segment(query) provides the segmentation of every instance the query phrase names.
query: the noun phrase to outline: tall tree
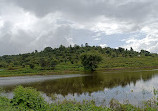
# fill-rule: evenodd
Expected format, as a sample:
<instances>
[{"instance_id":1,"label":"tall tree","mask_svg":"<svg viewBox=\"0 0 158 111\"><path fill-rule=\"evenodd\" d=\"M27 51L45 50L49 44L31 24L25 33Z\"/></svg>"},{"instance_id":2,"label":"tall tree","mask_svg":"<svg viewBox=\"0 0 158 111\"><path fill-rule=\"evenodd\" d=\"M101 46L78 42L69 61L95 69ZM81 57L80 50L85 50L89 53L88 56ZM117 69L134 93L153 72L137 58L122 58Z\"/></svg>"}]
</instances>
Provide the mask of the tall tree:
<instances>
[{"instance_id":1,"label":"tall tree","mask_svg":"<svg viewBox=\"0 0 158 111\"><path fill-rule=\"evenodd\" d=\"M84 67L85 70L95 71L98 66L98 65L101 61L102 60L101 56L97 53L92 52L94 53L89 52L91 53L86 53L81 55L81 62Z\"/></svg>"}]
</instances>

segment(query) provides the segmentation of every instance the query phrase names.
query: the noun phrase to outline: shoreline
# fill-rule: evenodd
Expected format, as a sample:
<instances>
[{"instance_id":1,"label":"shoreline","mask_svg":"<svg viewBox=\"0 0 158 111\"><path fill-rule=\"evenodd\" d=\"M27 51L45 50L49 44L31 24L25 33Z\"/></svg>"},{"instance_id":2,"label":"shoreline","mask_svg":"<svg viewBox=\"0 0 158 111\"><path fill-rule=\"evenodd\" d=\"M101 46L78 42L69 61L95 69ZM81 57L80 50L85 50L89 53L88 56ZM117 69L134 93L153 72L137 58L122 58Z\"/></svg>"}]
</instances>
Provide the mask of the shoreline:
<instances>
[{"instance_id":1,"label":"shoreline","mask_svg":"<svg viewBox=\"0 0 158 111\"><path fill-rule=\"evenodd\" d=\"M150 69L158 69L158 66L145 66L143 67L127 67L113 68L101 69L98 71L121 71L126 70L124 71L129 70L136 70L143 69L141 70Z\"/></svg>"},{"instance_id":2,"label":"shoreline","mask_svg":"<svg viewBox=\"0 0 158 111\"><path fill-rule=\"evenodd\" d=\"M12 71L12 70L9 70L1 69L0 73L0 77L8 77L23 76L28 76L43 75L59 75L74 74L87 74L92 72L88 71L82 71L66 70L61 71L59 70L42 70L38 72L34 73L35 72L27 73L22 73L14 70L15 71L10 73L9 71ZM144 70L148 70L146 69L150 70L154 69L158 69L158 66L146 66L142 67L128 67L112 68L97 69L97 70L93 72L101 72L106 71L111 72L115 71L113 72L118 71L126 71L141 70L139 69ZM11 74L2 74L4 73L2 72L7 73L7 72L4 71L7 71Z\"/></svg>"}]
</instances>

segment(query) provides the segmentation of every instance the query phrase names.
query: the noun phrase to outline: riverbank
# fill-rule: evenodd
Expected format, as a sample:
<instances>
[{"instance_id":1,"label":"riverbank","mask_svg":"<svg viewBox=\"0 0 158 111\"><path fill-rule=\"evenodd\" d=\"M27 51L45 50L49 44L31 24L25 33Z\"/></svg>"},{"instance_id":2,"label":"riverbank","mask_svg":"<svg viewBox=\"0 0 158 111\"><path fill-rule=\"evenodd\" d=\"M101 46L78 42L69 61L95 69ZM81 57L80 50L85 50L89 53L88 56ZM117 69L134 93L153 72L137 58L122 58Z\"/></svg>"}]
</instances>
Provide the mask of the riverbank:
<instances>
[{"instance_id":1,"label":"riverbank","mask_svg":"<svg viewBox=\"0 0 158 111\"><path fill-rule=\"evenodd\" d=\"M5 69L2 71L0 71L0 77L7 77L22 76L28 76L43 75L58 75L73 74L79 74L79 73L83 74L85 72L83 71L71 71L67 70L63 71L53 70L36 70L28 69L24 69L10 70Z\"/></svg>"},{"instance_id":2,"label":"riverbank","mask_svg":"<svg viewBox=\"0 0 158 111\"><path fill-rule=\"evenodd\" d=\"M76 68L72 69L74 68L69 69L71 68L67 68L60 70L62 69L58 70L60 69L52 70L48 70L32 69L28 67L26 68L22 68L18 67L20 68L15 68L11 70L9 69L0 69L0 77L5 77L20 76L27 76L42 75L58 75L73 74L83 74L92 73L88 71L84 71L84 69L82 68L78 69ZM145 66L147 67L143 66L145 67L126 67L110 68L100 68L100 67L95 71L96 73L99 72L108 72L123 71L131 71L135 70L133 71L146 70L151 70L155 69L154 70L158 69L158 66Z\"/></svg>"}]
</instances>

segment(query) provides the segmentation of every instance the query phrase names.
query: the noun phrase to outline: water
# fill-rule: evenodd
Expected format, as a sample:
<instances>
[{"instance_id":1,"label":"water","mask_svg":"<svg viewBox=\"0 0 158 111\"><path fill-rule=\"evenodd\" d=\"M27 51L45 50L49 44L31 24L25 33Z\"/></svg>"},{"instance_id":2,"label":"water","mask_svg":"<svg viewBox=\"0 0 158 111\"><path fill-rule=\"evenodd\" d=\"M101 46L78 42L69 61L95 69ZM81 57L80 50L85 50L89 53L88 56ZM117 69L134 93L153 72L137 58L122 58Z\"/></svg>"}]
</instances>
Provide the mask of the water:
<instances>
[{"instance_id":1,"label":"water","mask_svg":"<svg viewBox=\"0 0 158 111\"><path fill-rule=\"evenodd\" d=\"M5 69L0 69L0 71L3 71Z\"/></svg>"},{"instance_id":2,"label":"water","mask_svg":"<svg viewBox=\"0 0 158 111\"><path fill-rule=\"evenodd\" d=\"M8 94L8 96L12 96L12 91L17 85L21 85L25 87L33 87L42 92L44 96L48 102L52 102L51 97L51 95L55 95L56 99L56 101L61 101L65 99L69 99L74 100L81 102L84 100L94 100L97 106L98 105L108 105L111 99L113 98L118 100L119 102L124 103L130 103L134 105L139 105L141 106L143 102L148 100L152 98L154 95L153 90L155 89L153 88L158 89L158 70L137 70L132 71L116 71L104 72L100 72L89 74L83 74L63 75L41 76L37 76L15 77L8 77L0 78L0 87L2 87L6 90L6 94Z\"/></svg>"}]
</instances>

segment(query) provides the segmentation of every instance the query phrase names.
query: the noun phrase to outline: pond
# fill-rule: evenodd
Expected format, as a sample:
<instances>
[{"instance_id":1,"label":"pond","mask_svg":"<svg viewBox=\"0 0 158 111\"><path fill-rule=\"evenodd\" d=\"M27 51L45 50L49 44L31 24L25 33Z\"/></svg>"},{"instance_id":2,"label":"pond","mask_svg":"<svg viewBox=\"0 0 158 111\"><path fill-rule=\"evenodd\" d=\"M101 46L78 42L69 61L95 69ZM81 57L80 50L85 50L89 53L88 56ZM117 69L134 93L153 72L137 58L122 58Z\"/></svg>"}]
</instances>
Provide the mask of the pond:
<instances>
[{"instance_id":1,"label":"pond","mask_svg":"<svg viewBox=\"0 0 158 111\"><path fill-rule=\"evenodd\" d=\"M84 100L94 100L97 106L98 105L108 105L111 99L115 99L122 103L130 103L137 106L137 105L141 106L142 105L144 101L146 101L150 99L154 96L154 92L153 94L154 88L158 90L158 70L154 69L156 70L148 70L126 71L117 71L101 72L97 72L90 74L79 74L59 75L39 76L35 76L13 77L1 77L0 80L0 87L1 87L6 91L5 93L9 97L13 96L12 95L12 91L17 85L21 85L25 87L31 87L35 88L39 91L41 91L48 102L52 102L54 100L51 100L52 94L56 99L56 101L62 101L65 99L69 99L74 100L81 102Z\"/></svg>"}]
</instances>

